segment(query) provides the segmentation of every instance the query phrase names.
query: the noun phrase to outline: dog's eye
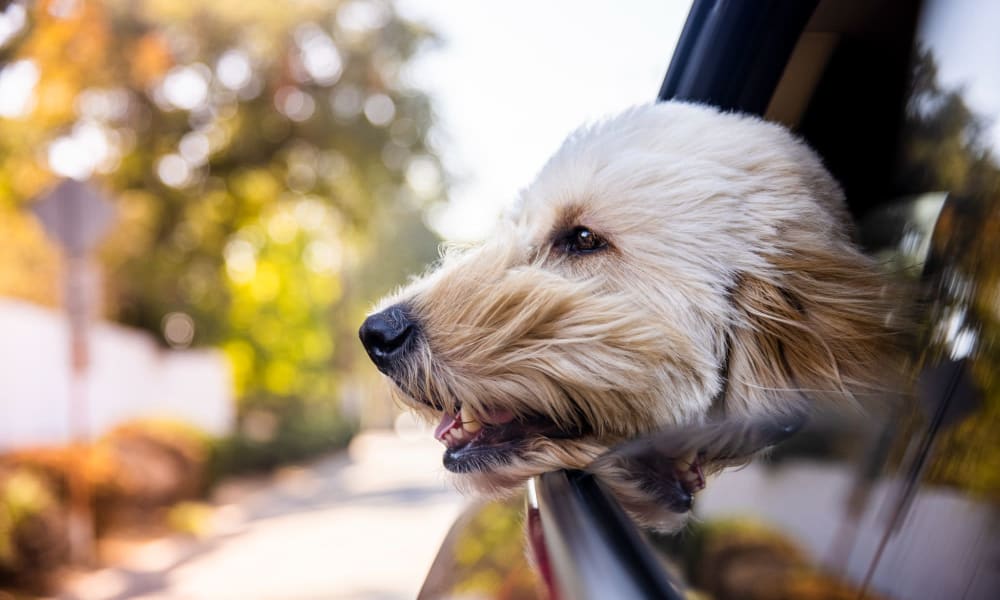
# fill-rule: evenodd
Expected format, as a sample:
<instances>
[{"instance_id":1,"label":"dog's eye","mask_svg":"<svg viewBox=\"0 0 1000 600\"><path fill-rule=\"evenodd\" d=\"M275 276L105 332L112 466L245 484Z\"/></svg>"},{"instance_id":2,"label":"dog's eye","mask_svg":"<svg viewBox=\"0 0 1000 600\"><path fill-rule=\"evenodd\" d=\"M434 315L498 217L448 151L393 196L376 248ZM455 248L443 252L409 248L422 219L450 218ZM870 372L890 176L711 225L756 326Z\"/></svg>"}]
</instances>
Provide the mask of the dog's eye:
<instances>
[{"instance_id":1,"label":"dog's eye","mask_svg":"<svg viewBox=\"0 0 1000 600\"><path fill-rule=\"evenodd\" d=\"M573 229L568 236L566 243L567 249L571 252L581 254L590 253L601 249L606 246L606 242L600 237L589 229L581 226Z\"/></svg>"}]
</instances>

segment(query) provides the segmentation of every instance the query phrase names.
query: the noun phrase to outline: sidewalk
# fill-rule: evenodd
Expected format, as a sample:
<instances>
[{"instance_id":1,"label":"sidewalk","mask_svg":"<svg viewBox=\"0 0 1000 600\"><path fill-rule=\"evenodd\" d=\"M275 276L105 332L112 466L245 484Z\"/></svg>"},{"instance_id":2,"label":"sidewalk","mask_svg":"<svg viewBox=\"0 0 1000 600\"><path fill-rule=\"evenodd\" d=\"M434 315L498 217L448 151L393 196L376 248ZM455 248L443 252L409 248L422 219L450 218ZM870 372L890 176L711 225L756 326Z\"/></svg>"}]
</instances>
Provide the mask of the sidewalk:
<instances>
[{"instance_id":1,"label":"sidewalk","mask_svg":"<svg viewBox=\"0 0 1000 600\"><path fill-rule=\"evenodd\" d=\"M132 552L122 564L90 573L71 582L61 600L82 600L140 598L163 600L409 599L414 598L445 534L465 503L445 480L440 447L428 434L406 440L389 431L363 433L353 441L348 452L302 467L283 469L267 481L224 486L217 492L212 534L202 540L174 537L148 542Z\"/></svg>"}]
</instances>

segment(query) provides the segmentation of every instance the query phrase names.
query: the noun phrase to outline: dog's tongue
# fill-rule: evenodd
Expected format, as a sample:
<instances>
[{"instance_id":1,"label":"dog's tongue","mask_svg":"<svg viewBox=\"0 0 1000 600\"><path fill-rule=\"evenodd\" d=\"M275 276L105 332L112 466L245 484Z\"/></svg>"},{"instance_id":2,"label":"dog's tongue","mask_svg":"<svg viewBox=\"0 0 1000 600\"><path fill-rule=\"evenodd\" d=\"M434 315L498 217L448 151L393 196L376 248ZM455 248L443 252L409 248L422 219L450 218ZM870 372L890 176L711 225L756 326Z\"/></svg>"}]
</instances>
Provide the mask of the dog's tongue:
<instances>
[{"instance_id":1,"label":"dog's tongue","mask_svg":"<svg viewBox=\"0 0 1000 600\"><path fill-rule=\"evenodd\" d=\"M454 415L449 415L448 413L444 413L439 424L437 426L434 433L434 437L438 440L444 442L444 434L448 431L456 427L461 427L461 423L458 414Z\"/></svg>"}]
</instances>

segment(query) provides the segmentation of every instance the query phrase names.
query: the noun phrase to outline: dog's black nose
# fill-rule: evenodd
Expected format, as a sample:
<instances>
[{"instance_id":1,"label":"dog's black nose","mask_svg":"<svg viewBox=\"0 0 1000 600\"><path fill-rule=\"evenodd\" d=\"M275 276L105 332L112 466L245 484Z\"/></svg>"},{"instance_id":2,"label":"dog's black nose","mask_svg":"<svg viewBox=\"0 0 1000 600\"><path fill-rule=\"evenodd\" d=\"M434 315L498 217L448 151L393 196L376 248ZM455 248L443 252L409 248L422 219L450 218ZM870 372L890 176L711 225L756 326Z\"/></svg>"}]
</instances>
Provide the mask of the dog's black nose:
<instances>
[{"instance_id":1,"label":"dog's black nose","mask_svg":"<svg viewBox=\"0 0 1000 600\"><path fill-rule=\"evenodd\" d=\"M383 370L405 351L406 342L411 338L415 330L415 324L403 306L395 305L380 312L369 316L360 327L359 334L361 341L370 357L379 369Z\"/></svg>"}]
</instances>

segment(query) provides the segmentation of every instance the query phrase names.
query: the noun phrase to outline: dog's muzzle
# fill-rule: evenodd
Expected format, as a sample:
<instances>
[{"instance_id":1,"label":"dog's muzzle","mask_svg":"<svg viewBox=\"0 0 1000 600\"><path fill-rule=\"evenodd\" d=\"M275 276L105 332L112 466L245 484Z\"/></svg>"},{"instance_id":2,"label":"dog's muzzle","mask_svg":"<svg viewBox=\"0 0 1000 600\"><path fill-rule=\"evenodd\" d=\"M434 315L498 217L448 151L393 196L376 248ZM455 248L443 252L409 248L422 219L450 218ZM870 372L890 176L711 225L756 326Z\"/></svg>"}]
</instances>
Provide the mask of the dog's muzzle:
<instances>
[{"instance_id":1,"label":"dog's muzzle","mask_svg":"<svg viewBox=\"0 0 1000 600\"><path fill-rule=\"evenodd\" d=\"M392 367L403 358L411 346L416 333L416 322L410 316L406 306L397 304L368 317L359 329L359 336L369 356L379 370L388 374Z\"/></svg>"}]
</instances>

